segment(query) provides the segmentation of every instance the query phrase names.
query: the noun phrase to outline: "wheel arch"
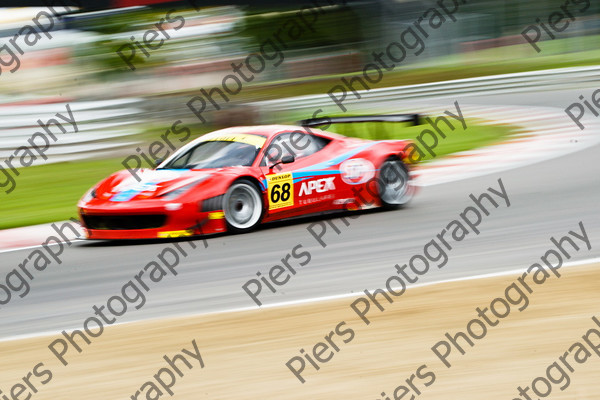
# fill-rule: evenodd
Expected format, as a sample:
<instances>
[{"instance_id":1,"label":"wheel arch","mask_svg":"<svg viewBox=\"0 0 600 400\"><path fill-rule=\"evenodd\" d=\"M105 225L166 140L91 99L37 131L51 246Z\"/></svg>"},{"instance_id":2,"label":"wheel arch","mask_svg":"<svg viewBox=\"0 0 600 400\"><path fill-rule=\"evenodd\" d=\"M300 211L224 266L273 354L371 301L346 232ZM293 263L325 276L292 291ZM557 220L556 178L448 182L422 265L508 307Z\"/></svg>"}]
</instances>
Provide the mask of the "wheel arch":
<instances>
[{"instance_id":1,"label":"wheel arch","mask_svg":"<svg viewBox=\"0 0 600 400\"><path fill-rule=\"evenodd\" d=\"M246 232L252 230L257 226L261 224L265 215L266 210L265 193L261 187L259 180L255 177L250 175L240 175L231 180L226 186L227 188L223 196L225 202L227 194L231 187L238 183L247 183L253 186L256 190L258 196L261 203L260 215L258 219L254 225L248 228L235 227L226 219L226 223L228 231L235 233L239 233ZM227 213L224 203L223 207L223 211Z\"/></svg>"},{"instance_id":2,"label":"wheel arch","mask_svg":"<svg viewBox=\"0 0 600 400\"><path fill-rule=\"evenodd\" d=\"M240 181L241 180L246 180L251 182L259 191L259 192L264 193L266 189L263 189L261 182L255 177L251 175L242 175L237 177L230 182L228 186L229 187L236 182Z\"/></svg>"}]
</instances>

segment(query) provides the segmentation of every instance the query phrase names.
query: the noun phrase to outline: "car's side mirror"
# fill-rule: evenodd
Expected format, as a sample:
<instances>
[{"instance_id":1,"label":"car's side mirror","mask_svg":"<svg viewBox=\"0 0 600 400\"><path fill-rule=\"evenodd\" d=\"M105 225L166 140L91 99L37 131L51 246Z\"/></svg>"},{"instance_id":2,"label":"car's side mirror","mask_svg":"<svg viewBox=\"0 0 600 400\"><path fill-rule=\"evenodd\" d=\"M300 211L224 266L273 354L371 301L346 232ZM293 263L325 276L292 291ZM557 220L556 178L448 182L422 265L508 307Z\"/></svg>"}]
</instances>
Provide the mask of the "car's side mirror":
<instances>
[{"instance_id":1,"label":"car's side mirror","mask_svg":"<svg viewBox=\"0 0 600 400\"><path fill-rule=\"evenodd\" d=\"M154 161L154 168L158 167L159 165L165 161L165 158L159 158Z\"/></svg>"},{"instance_id":2,"label":"car's side mirror","mask_svg":"<svg viewBox=\"0 0 600 400\"><path fill-rule=\"evenodd\" d=\"M269 170L271 170L276 166L280 164L289 164L295 162L295 157L292 155L285 155L278 161L269 167Z\"/></svg>"},{"instance_id":3,"label":"car's side mirror","mask_svg":"<svg viewBox=\"0 0 600 400\"><path fill-rule=\"evenodd\" d=\"M282 157L281 162L281 163L286 164L292 163L295 162L295 157L292 155L286 155Z\"/></svg>"}]
</instances>

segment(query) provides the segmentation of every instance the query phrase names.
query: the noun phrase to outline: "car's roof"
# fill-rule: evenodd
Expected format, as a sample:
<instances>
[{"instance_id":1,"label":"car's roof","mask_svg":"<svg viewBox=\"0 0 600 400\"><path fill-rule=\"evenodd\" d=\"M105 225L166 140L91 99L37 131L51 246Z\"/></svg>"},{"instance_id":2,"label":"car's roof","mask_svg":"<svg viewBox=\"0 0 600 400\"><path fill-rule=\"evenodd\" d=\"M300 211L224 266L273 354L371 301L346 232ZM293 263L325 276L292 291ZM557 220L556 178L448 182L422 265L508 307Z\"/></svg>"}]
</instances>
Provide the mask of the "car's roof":
<instances>
[{"instance_id":1,"label":"car's roof","mask_svg":"<svg viewBox=\"0 0 600 400\"><path fill-rule=\"evenodd\" d=\"M255 134L264 136L268 139L282 132L297 131L312 133L333 139L342 139L344 136L314 128L305 128L300 126L290 125L256 125L252 126L238 126L226 128L211 132L214 134Z\"/></svg>"}]
</instances>

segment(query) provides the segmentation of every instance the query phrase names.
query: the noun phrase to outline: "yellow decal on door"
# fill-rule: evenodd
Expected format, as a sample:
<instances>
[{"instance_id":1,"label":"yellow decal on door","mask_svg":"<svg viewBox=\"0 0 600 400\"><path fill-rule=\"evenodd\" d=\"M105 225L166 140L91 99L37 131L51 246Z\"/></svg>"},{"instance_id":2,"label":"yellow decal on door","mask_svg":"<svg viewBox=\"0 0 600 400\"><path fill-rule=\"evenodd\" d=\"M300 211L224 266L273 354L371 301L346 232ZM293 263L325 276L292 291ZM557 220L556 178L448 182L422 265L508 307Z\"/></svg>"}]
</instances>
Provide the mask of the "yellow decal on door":
<instances>
[{"instance_id":1,"label":"yellow decal on door","mask_svg":"<svg viewBox=\"0 0 600 400\"><path fill-rule=\"evenodd\" d=\"M292 173L281 173L267 176L267 181L269 205L269 210L293 206L294 204L294 186Z\"/></svg>"}]
</instances>

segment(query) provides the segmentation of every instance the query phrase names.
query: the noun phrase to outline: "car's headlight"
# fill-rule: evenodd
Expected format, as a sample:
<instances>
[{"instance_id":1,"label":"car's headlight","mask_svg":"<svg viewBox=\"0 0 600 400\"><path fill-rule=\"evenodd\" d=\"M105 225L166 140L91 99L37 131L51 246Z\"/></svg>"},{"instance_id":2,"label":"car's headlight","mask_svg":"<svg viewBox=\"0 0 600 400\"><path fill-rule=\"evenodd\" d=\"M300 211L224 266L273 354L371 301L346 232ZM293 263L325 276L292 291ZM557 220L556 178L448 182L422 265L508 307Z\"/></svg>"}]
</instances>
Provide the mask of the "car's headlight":
<instances>
[{"instance_id":1,"label":"car's headlight","mask_svg":"<svg viewBox=\"0 0 600 400\"><path fill-rule=\"evenodd\" d=\"M87 203L88 202L97 197L96 192L96 188L94 187L87 192L82 199L82 201Z\"/></svg>"},{"instance_id":2,"label":"car's headlight","mask_svg":"<svg viewBox=\"0 0 600 400\"><path fill-rule=\"evenodd\" d=\"M196 185L205 180L209 177L207 175L191 183L161 195L160 198L168 201L173 200L177 198L182 195Z\"/></svg>"}]
</instances>

